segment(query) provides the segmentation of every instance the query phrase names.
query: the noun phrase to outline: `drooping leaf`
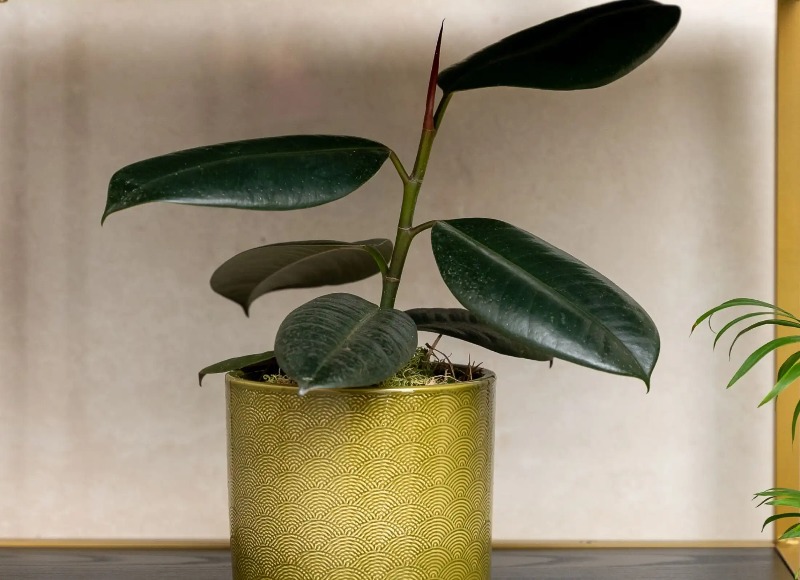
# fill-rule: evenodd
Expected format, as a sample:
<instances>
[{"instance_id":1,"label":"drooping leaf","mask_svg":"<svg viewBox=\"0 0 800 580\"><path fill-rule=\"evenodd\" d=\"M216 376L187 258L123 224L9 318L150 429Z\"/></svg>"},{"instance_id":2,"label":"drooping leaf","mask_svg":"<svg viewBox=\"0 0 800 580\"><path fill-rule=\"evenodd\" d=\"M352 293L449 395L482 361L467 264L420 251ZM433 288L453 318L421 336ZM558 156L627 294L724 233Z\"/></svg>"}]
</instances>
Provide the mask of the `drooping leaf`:
<instances>
[{"instance_id":1,"label":"drooping leaf","mask_svg":"<svg viewBox=\"0 0 800 580\"><path fill-rule=\"evenodd\" d=\"M727 386L729 388L739 380L743 376L758 362L765 356L780 347L790 344L800 342L800 336L791 336L774 339L770 341L758 348L752 353L747 358L733 376Z\"/></svg>"},{"instance_id":2,"label":"drooping leaf","mask_svg":"<svg viewBox=\"0 0 800 580\"><path fill-rule=\"evenodd\" d=\"M715 313L729 308L743 306L754 306L768 308L774 311L794 320L800 321L800 320L789 312L774 305L763 301L747 298L736 298L727 301L705 312L696 320L692 326L692 331L701 323L715 314Z\"/></svg>"},{"instance_id":3,"label":"drooping leaf","mask_svg":"<svg viewBox=\"0 0 800 580\"><path fill-rule=\"evenodd\" d=\"M800 360L800 350L788 356L779 369L777 373L777 380L780 380L797 361Z\"/></svg>"},{"instance_id":4,"label":"drooping leaf","mask_svg":"<svg viewBox=\"0 0 800 580\"><path fill-rule=\"evenodd\" d=\"M764 505L779 505L774 502L782 501L789 502L786 504L780 504L789 507L795 507L800 508L800 490L780 487L782 488L773 488L760 492L754 494L754 499L765 498L758 503L757 507Z\"/></svg>"},{"instance_id":5,"label":"drooping leaf","mask_svg":"<svg viewBox=\"0 0 800 580\"><path fill-rule=\"evenodd\" d=\"M514 341L483 322L469 310L453 308L419 308L405 311L416 323L418 330L441 334L469 342L504 355L541 361L552 361L553 356L527 344Z\"/></svg>"},{"instance_id":6,"label":"drooping leaf","mask_svg":"<svg viewBox=\"0 0 800 580\"><path fill-rule=\"evenodd\" d=\"M382 144L358 137L317 135L300 135L248 140L185 150L141 161L122 168L111 178L103 221L110 214L123 209L154 201L256 210L291 210L316 206L336 200L354 191L372 177L388 157L390 150Z\"/></svg>"},{"instance_id":7,"label":"drooping leaf","mask_svg":"<svg viewBox=\"0 0 800 580\"><path fill-rule=\"evenodd\" d=\"M798 401L794 410L793 414L791 431L792 435L792 442L794 442L796 434L796 430L798 421L798 418L800 418L800 401Z\"/></svg>"},{"instance_id":8,"label":"drooping leaf","mask_svg":"<svg viewBox=\"0 0 800 580\"><path fill-rule=\"evenodd\" d=\"M275 352L280 366L287 375L298 383L301 394L316 388L360 387L376 384L394 374L413 356L417 343L417 330L413 320L402 311L382 308L352 294L336 293L317 298L292 311L280 326L276 337Z\"/></svg>"},{"instance_id":9,"label":"drooping leaf","mask_svg":"<svg viewBox=\"0 0 800 580\"><path fill-rule=\"evenodd\" d=\"M750 325L738 332L731 343L729 350L729 356L731 355L733 348L740 337L750 331L765 325L783 326L798 329L800 329L800 323L791 320L771 319L765 321L761 321Z\"/></svg>"},{"instance_id":10,"label":"drooping leaf","mask_svg":"<svg viewBox=\"0 0 800 580\"><path fill-rule=\"evenodd\" d=\"M788 369L759 404L759 406L762 406L775 398L791 384L800 378L800 364L796 364Z\"/></svg>"},{"instance_id":11,"label":"drooping leaf","mask_svg":"<svg viewBox=\"0 0 800 580\"><path fill-rule=\"evenodd\" d=\"M212 275L210 283L213 290L240 305L247 313L253 301L264 294L277 290L293 288L307 288L348 283L364 279L381 271L381 265L375 258L381 258L384 268L392 253L392 241L385 239L371 239L352 243L326 240L317 240L272 244L245 251L226 261Z\"/></svg>"},{"instance_id":12,"label":"drooping leaf","mask_svg":"<svg viewBox=\"0 0 800 580\"><path fill-rule=\"evenodd\" d=\"M572 256L531 234L504 222L481 218L438 221L432 231L432 245L438 267L446 284L461 304L503 335L560 359L607 372L641 378L647 385L659 352L659 336L653 321L635 301L609 280Z\"/></svg>"},{"instance_id":13,"label":"drooping leaf","mask_svg":"<svg viewBox=\"0 0 800 580\"><path fill-rule=\"evenodd\" d=\"M779 540L783 540L792 539L800 537L800 523L795 523L785 530L785 531L779 538Z\"/></svg>"},{"instance_id":14,"label":"drooping leaf","mask_svg":"<svg viewBox=\"0 0 800 580\"><path fill-rule=\"evenodd\" d=\"M267 351L267 352L236 357L224 360L206 367L198 373L199 384L202 385L202 381L205 376L209 374L225 373L239 370L252 371L266 363L275 356L273 351Z\"/></svg>"},{"instance_id":15,"label":"drooping leaf","mask_svg":"<svg viewBox=\"0 0 800 580\"><path fill-rule=\"evenodd\" d=\"M790 518L790 517L795 518L800 518L800 513L784 513L780 514L776 514L767 518L764 522L762 528L762 533L767 525L781 519Z\"/></svg>"},{"instance_id":16,"label":"drooping leaf","mask_svg":"<svg viewBox=\"0 0 800 580\"><path fill-rule=\"evenodd\" d=\"M438 82L444 93L494 86L504 86L558 90L570 90L596 88L611 83L632 71L656 52L677 26L681 12L679 7L646 0L624 0L600 5L563 16L519 32L483 49L440 73Z\"/></svg>"},{"instance_id":17,"label":"drooping leaf","mask_svg":"<svg viewBox=\"0 0 800 580\"><path fill-rule=\"evenodd\" d=\"M768 316L774 314L771 312L752 312L737 317L725 324L716 334L713 343L713 349L725 333L739 323L750 318L762 316Z\"/></svg>"}]
</instances>

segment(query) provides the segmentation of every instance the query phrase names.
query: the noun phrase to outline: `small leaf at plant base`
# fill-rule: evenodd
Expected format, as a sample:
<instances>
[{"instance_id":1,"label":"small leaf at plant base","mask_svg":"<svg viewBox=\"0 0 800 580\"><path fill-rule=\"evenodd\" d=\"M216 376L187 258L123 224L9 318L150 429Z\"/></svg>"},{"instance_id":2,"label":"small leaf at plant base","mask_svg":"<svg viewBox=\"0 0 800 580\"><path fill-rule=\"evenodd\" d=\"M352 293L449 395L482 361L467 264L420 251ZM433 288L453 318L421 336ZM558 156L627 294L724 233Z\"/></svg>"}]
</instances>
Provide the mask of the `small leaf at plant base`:
<instances>
[{"instance_id":1,"label":"small leaf at plant base","mask_svg":"<svg viewBox=\"0 0 800 580\"><path fill-rule=\"evenodd\" d=\"M257 366L268 361L274 357L274 351L267 351L267 352L236 357L224 360L209 366L203 369L198 373L199 383L202 387L202 381L205 376L209 374L225 373L240 370L246 370Z\"/></svg>"},{"instance_id":2,"label":"small leaf at plant base","mask_svg":"<svg viewBox=\"0 0 800 580\"><path fill-rule=\"evenodd\" d=\"M246 313L255 299L269 292L292 288L307 288L348 283L364 279L381 271L381 266L375 259L380 258L384 267L392 252L392 242L386 239L371 239L352 243L326 240L300 241L268 245L245 251L229 259L218 268L211 277L210 283L213 290L243 307ZM377 252L378 256L374 257L369 250Z\"/></svg>"},{"instance_id":3,"label":"small leaf at plant base","mask_svg":"<svg viewBox=\"0 0 800 580\"><path fill-rule=\"evenodd\" d=\"M158 201L194 205L259 210L289 210L313 207L339 199L356 190L373 176L389 156L390 150L380 143L356 137L317 135L300 135L248 140L185 150L141 161L122 168L111 178L103 221L111 213L141 204Z\"/></svg>"},{"instance_id":4,"label":"small leaf at plant base","mask_svg":"<svg viewBox=\"0 0 800 580\"><path fill-rule=\"evenodd\" d=\"M609 280L572 256L531 234L502 221L480 218L438 221L432 231L432 246L437 265L446 284L462 305L505 336L560 359L607 372L636 377L648 384L659 352L659 336L653 321L635 301Z\"/></svg>"},{"instance_id":5,"label":"small leaf at plant base","mask_svg":"<svg viewBox=\"0 0 800 580\"><path fill-rule=\"evenodd\" d=\"M380 307L352 294L336 293L317 298L292 311L280 326L276 338L275 351L278 362L283 371L299 384L301 394L312 389L368 386L376 384L394 374L413 356L417 345L417 330L413 320L402 311Z\"/></svg>"},{"instance_id":6,"label":"small leaf at plant base","mask_svg":"<svg viewBox=\"0 0 800 580\"><path fill-rule=\"evenodd\" d=\"M418 330L431 332L448 336L462 340L505 355L540 361L552 361L552 356L538 349L527 344L515 342L481 321L472 313L465 309L449 308L419 308L405 311L415 321Z\"/></svg>"},{"instance_id":7,"label":"small leaf at plant base","mask_svg":"<svg viewBox=\"0 0 800 580\"><path fill-rule=\"evenodd\" d=\"M486 87L503 86L557 90L571 90L595 88L611 83L629 73L653 55L675 29L680 18L680 8L648 0L623 0L593 7L560 17L514 34L472 55L463 61L442 71L439 76L439 85L445 93Z\"/></svg>"}]
</instances>

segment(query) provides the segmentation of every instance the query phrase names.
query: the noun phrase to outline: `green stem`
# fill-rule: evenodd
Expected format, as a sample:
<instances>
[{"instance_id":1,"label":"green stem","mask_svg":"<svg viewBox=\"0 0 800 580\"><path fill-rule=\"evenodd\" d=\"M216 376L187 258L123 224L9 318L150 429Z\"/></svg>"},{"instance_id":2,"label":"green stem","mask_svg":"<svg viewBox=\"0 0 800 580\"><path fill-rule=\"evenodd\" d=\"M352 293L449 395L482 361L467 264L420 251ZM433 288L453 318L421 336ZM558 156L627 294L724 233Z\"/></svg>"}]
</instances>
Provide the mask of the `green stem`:
<instances>
[{"instance_id":1,"label":"green stem","mask_svg":"<svg viewBox=\"0 0 800 580\"><path fill-rule=\"evenodd\" d=\"M395 167L400 177L404 184L407 184L410 178L407 173L402 163L396 153L392 150L390 150L389 157L391 161Z\"/></svg>"},{"instance_id":2,"label":"green stem","mask_svg":"<svg viewBox=\"0 0 800 580\"><path fill-rule=\"evenodd\" d=\"M388 271L384 278L383 289L380 306L384 308L393 308L395 303L401 277L410 245L415 233L413 229L413 220L416 202L423 182L436 133L435 129L423 129L420 140L413 170L408 180L404 182L403 198L395 243Z\"/></svg>"},{"instance_id":3,"label":"green stem","mask_svg":"<svg viewBox=\"0 0 800 580\"><path fill-rule=\"evenodd\" d=\"M434 126L436 130L438 130L448 105L454 93L447 93L444 94L437 107L436 111L434 115Z\"/></svg>"},{"instance_id":4,"label":"green stem","mask_svg":"<svg viewBox=\"0 0 800 580\"><path fill-rule=\"evenodd\" d=\"M377 264L382 275L385 278L388 274L388 265L385 260L383 256L374 246L365 245L360 247L371 255Z\"/></svg>"},{"instance_id":5,"label":"green stem","mask_svg":"<svg viewBox=\"0 0 800 580\"><path fill-rule=\"evenodd\" d=\"M412 237L414 237L423 231L431 228L440 220L431 220L425 223L412 227L410 231Z\"/></svg>"}]
</instances>

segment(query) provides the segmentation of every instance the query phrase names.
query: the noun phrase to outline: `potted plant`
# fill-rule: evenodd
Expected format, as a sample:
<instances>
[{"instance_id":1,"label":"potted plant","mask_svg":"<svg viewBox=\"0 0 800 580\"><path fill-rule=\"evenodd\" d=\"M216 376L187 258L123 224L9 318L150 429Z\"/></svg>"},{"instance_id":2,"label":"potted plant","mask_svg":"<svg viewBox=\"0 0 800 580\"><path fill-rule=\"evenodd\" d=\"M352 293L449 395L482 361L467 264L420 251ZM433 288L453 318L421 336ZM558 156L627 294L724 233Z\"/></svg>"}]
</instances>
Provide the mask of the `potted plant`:
<instances>
[{"instance_id":1,"label":"potted plant","mask_svg":"<svg viewBox=\"0 0 800 580\"><path fill-rule=\"evenodd\" d=\"M714 314L731 309L754 308L738 315L721 326L718 331L714 331L715 337L713 343L714 348L726 333L736 332L729 345L728 354L730 358L734 346L741 337L755 329L767 326L800 329L800 319L788 311L764 301L748 298L736 298L724 302L702 314L692 326L692 331L705 320L712 330L711 321ZM787 488L772 488L753 495L760 500L759 506L764 505L784 508L786 510L765 518L762 530L771 523L783 519L800 520L800 491ZM742 363L727 384L727 388L731 387L749 372L758 362L778 349L800 343L800 334L791 334L770 340L753 351ZM775 383L759 404L760 407L776 399L783 391L800 378L800 349L787 356L777 372ZM800 521L788 526L778 539L785 540L800 538ZM800 416L800 400L794 408L791 430L794 441ZM795 578L800 577L800 569L795 574Z\"/></svg>"},{"instance_id":2,"label":"potted plant","mask_svg":"<svg viewBox=\"0 0 800 580\"><path fill-rule=\"evenodd\" d=\"M263 246L235 255L212 274L211 288L247 309L256 298L273 290L341 284L380 274L381 296L374 303L348 293L329 293L297 308L281 323L271 351L229 359L203 369L200 374L227 372L231 538L235 578L458 578L489 578L494 375L488 370L431 359L432 346L418 351L418 329L456 337L504 354L536 360L561 359L598 370L642 379L647 386L659 353L659 335L648 314L614 283L569 254L510 224L489 218L441 219L415 225L414 212L434 142L452 98L461 91L499 86L560 90L602 87L626 75L655 53L678 24L680 9L648 0L622 0L576 12L518 32L439 72L440 31L433 60L418 151L410 171L387 145L353 136L295 135L221 144L169 154L129 165L112 176L103 219L119 210L155 201L273 211L312 207L340 199L367 182L388 158L402 183L402 200L396 238L355 241L312 240ZM394 305L411 241L431 229L433 251L441 277L464 309L429 308L400 311ZM409 373L422 377L421 385L408 378Z\"/></svg>"}]
</instances>

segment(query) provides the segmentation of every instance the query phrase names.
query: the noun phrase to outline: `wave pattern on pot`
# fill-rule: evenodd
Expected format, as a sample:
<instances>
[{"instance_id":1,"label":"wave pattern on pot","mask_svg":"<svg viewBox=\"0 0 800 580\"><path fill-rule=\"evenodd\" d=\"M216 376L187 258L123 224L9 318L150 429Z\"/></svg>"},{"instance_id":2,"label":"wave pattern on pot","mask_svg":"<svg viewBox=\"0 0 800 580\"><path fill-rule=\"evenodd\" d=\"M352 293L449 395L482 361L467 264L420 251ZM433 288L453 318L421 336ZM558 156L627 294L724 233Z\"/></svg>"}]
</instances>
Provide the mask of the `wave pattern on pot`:
<instances>
[{"instance_id":1,"label":"wave pattern on pot","mask_svg":"<svg viewBox=\"0 0 800 580\"><path fill-rule=\"evenodd\" d=\"M493 423L493 375L489 380L416 389L316 391L299 398L293 388L261 386L229 378L231 534L235 578L367 580L374 578L399 579L488 580L490 572L491 534L490 526Z\"/></svg>"}]
</instances>

